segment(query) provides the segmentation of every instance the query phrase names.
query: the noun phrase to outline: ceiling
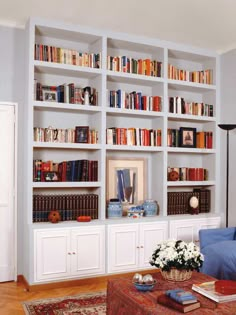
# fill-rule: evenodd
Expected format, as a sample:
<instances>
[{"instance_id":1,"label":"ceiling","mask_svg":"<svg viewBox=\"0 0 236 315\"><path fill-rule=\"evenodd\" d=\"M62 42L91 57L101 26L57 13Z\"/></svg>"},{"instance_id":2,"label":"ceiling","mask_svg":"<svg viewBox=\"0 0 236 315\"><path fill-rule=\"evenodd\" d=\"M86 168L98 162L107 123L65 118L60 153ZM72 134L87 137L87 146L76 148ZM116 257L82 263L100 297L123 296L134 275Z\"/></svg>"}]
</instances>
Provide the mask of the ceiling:
<instances>
[{"instance_id":1,"label":"ceiling","mask_svg":"<svg viewBox=\"0 0 236 315\"><path fill-rule=\"evenodd\" d=\"M236 20L235 16L236 8L236 0L115 0L40 0L0 0L0 25L23 27L30 16L46 18L50 18L63 22L94 27L101 29L132 34L136 34L199 47L210 49L220 53L236 48Z\"/></svg>"}]
</instances>

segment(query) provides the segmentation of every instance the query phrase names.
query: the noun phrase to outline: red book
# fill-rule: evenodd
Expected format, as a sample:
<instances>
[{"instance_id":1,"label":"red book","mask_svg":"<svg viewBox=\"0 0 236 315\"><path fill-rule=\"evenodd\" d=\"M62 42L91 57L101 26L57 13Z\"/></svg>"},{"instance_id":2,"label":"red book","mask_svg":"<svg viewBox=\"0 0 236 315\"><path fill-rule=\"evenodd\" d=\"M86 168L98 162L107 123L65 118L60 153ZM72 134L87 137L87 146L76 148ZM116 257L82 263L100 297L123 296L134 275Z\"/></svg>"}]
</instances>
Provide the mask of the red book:
<instances>
[{"instance_id":1,"label":"red book","mask_svg":"<svg viewBox=\"0 0 236 315\"><path fill-rule=\"evenodd\" d=\"M163 294L157 297L157 301L158 303L168 307L169 308L174 309L178 311L183 313L187 313L188 312L196 309L200 307L200 302L197 302L189 304L184 305L177 302L172 299L165 294Z\"/></svg>"}]
</instances>

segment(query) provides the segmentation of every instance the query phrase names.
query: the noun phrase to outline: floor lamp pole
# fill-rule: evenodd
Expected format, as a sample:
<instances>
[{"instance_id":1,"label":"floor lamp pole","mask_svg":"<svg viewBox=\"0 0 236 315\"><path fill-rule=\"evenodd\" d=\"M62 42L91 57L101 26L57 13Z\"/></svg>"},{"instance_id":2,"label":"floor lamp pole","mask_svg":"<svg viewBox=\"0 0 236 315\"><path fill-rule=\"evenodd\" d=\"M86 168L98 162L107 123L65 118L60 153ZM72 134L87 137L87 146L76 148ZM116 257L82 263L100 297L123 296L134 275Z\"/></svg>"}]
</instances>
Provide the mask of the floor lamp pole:
<instances>
[{"instance_id":1,"label":"floor lamp pole","mask_svg":"<svg viewBox=\"0 0 236 315\"><path fill-rule=\"evenodd\" d=\"M226 152L226 227L228 227L228 203L229 199L228 195L229 189L229 131L234 129L236 128L236 124L219 124L218 126L222 129L227 131L227 135Z\"/></svg>"},{"instance_id":2,"label":"floor lamp pole","mask_svg":"<svg viewBox=\"0 0 236 315\"><path fill-rule=\"evenodd\" d=\"M228 195L229 179L229 130L227 130L227 155L225 156L227 156L226 160L227 158L226 171L226 227L228 227Z\"/></svg>"}]
</instances>

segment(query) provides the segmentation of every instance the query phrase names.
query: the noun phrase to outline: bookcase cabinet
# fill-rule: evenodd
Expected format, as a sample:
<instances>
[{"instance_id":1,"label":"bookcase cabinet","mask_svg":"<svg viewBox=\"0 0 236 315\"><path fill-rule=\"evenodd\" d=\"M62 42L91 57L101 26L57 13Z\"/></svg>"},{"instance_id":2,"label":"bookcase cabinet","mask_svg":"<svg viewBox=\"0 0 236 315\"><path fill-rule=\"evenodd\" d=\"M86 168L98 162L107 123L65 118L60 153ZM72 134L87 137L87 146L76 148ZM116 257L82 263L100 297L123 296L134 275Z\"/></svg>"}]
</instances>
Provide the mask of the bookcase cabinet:
<instances>
[{"instance_id":1,"label":"bookcase cabinet","mask_svg":"<svg viewBox=\"0 0 236 315\"><path fill-rule=\"evenodd\" d=\"M218 208L219 200L219 160L217 152L219 139L217 124L219 112L218 107L219 92L218 55L213 52L154 39L130 36L126 34L105 32L74 25L66 25L58 22L41 20L36 18L29 21L26 28L26 35L28 44L27 59L27 109L25 115L26 127L25 166L26 185L25 192L25 229L24 244L27 249L29 262L34 260L37 243L29 239L37 229L48 231L62 227L68 229L76 227L76 221L61 222L56 227L48 223L33 223L33 194L83 194L90 193L98 195L98 220L85 224L101 226L129 224L131 219L123 217L115 221L107 218L106 207L106 188L109 183L107 176L106 160L112 157L123 159L138 158L146 160L146 168L144 180L145 192L144 199L157 199L159 206L159 215L151 218L143 218L138 222L156 223L160 220L166 220L170 225L172 218L193 219L189 214L178 216L167 216L167 195L169 191L192 191L192 189L205 187L211 191L211 208L209 213L198 215L206 220L213 215L221 215ZM32 178L33 160L52 160L58 163L63 161L88 159L98 161L98 181L33 182ZM40 100L36 99L37 91L35 87L38 81L42 86L66 86L73 83L74 87L83 88L88 86L96 90L97 101L95 105L66 102ZM59 129L72 129L76 126L86 126L97 131L98 137L97 143L42 142L34 140L34 128L49 128L49 126ZM129 129L127 128L160 130L161 145L156 146L148 145L107 144L107 128ZM213 145L211 149L176 147L167 146L168 129L177 129L181 127L193 127L200 131L213 133ZM185 102L212 104L213 115L198 115L169 112L169 97L182 97ZM169 181L167 175L168 167L204 168L208 170L208 179L203 181ZM146 97L142 102L143 109L136 107L141 104L135 101L134 108L125 108L125 99L119 99L115 106L110 106L110 91L128 97L134 92ZM34 58L35 45L41 45L43 54L50 50L50 59L55 48L59 48L60 62L47 61ZM177 80L169 76L169 65L179 69L180 76ZM31 268L25 271L25 275L30 283L34 282L36 270ZM91 67L87 66L86 61L74 61L81 58L81 54L88 54L93 62ZM156 97L162 100L154 110L154 98L148 103L151 109L146 109L146 99ZM191 72L195 81L185 79L185 71ZM94 54L100 56L93 59Z\"/></svg>"}]
</instances>

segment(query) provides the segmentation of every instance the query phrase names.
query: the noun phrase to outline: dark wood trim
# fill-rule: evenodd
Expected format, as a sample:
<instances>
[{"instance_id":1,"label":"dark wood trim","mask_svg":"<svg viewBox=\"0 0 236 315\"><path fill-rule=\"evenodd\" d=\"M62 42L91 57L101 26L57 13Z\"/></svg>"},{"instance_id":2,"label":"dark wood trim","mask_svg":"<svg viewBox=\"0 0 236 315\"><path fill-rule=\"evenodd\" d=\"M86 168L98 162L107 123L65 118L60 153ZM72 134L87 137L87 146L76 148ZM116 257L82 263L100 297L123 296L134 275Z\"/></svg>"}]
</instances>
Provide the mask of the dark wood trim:
<instances>
[{"instance_id":1,"label":"dark wood trim","mask_svg":"<svg viewBox=\"0 0 236 315\"><path fill-rule=\"evenodd\" d=\"M110 279L124 277L131 277L135 274L135 271L127 273L117 274L116 274L101 276L91 278L87 278L72 280L59 281L55 282L45 283L40 284L30 285L23 275L18 275L17 278L17 282L19 282L23 284L27 291L37 291L46 290L50 289L61 288L86 285L90 285L94 283L96 280L96 284L98 282L102 282L107 281ZM153 269L155 270L137 270L136 272L141 273L147 273L152 274L160 271L157 269Z\"/></svg>"}]
</instances>

